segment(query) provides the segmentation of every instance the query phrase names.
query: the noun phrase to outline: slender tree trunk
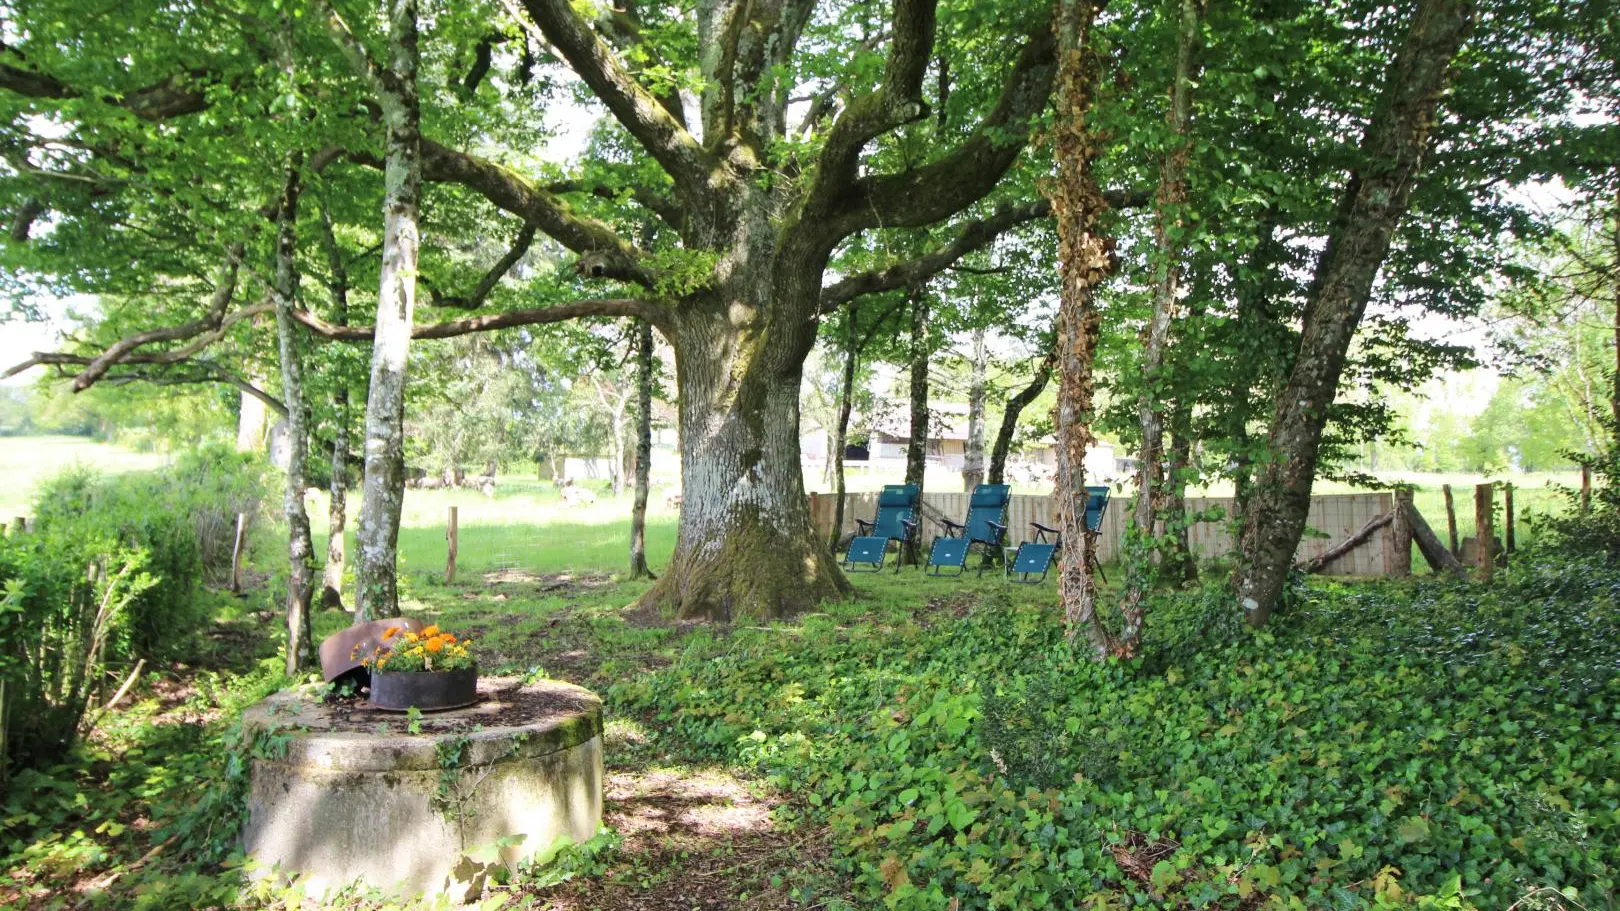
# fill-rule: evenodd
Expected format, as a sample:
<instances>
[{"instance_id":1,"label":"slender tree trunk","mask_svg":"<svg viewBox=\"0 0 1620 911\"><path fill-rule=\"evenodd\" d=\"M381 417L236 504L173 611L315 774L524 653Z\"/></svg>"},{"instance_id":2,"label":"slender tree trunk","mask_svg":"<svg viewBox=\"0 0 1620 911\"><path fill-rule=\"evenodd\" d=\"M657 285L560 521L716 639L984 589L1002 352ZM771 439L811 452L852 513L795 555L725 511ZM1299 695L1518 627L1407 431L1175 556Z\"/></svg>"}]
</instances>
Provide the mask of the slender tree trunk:
<instances>
[{"instance_id":1,"label":"slender tree trunk","mask_svg":"<svg viewBox=\"0 0 1620 911\"><path fill-rule=\"evenodd\" d=\"M1278 347L1282 347L1284 331L1273 309L1270 296L1272 274L1280 267L1285 248L1277 237L1281 213L1271 207L1261 218L1257 242L1240 274L1242 280L1237 290L1237 331L1243 334L1242 343L1235 346L1239 351L1234 389L1239 392L1223 405L1224 424L1233 454L1230 469L1234 485L1234 503L1237 516L1245 515L1253 479L1254 461L1250 422L1258 418L1259 403L1274 400L1280 378Z\"/></svg>"},{"instance_id":2,"label":"slender tree trunk","mask_svg":"<svg viewBox=\"0 0 1620 911\"><path fill-rule=\"evenodd\" d=\"M314 659L310 612L314 578L313 551L309 518L305 506L309 430L296 323L292 314L297 305L298 275L296 267L297 235L296 228L302 154L289 155L286 182L279 209L274 296L284 402L287 407L289 453L284 494L284 511L289 529L289 573L286 609L288 636L285 670L288 675L297 675L312 665Z\"/></svg>"},{"instance_id":3,"label":"slender tree trunk","mask_svg":"<svg viewBox=\"0 0 1620 911\"><path fill-rule=\"evenodd\" d=\"M1186 505L1187 471L1191 463L1192 442L1184 405L1172 420L1169 470L1169 476L1166 481L1167 494L1164 512L1166 518L1174 527L1174 545L1165 569L1169 579L1184 584L1196 582L1198 577L1197 560L1190 547Z\"/></svg>"},{"instance_id":4,"label":"slender tree trunk","mask_svg":"<svg viewBox=\"0 0 1620 911\"><path fill-rule=\"evenodd\" d=\"M403 423L410 336L414 317L418 248L418 214L421 190L420 110L417 92L418 45L418 0L387 0L390 90L380 97L387 134L386 146L383 252L366 418L365 473L357 539L359 562L355 624L398 614L397 547L404 488Z\"/></svg>"},{"instance_id":5,"label":"slender tree trunk","mask_svg":"<svg viewBox=\"0 0 1620 911\"><path fill-rule=\"evenodd\" d=\"M1617 458L1620 458L1620 190L1617 190L1614 202L1614 231L1612 236L1613 252L1610 280L1613 287L1614 314L1613 318L1614 372L1612 380L1611 407L1614 423L1612 444L1615 448Z\"/></svg>"},{"instance_id":6,"label":"slender tree trunk","mask_svg":"<svg viewBox=\"0 0 1620 911\"><path fill-rule=\"evenodd\" d=\"M1280 599L1292 558L1303 532L1323 428L1341 376L1345 358L1419 171L1437 106L1448 81L1451 64L1473 21L1472 0L1419 0L1401 49L1386 79L1385 97L1366 133L1362 147L1365 163L1349 184L1337 224L1319 261L1293 370L1276 403L1268 443L1274 458L1263 469L1244 518L1234 588L1251 625L1264 626Z\"/></svg>"},{"instance_id":7,"label":"slender tree trunk","mask_svg":"<svg viewBox=\"0 0 1620 911\"><path fill-rule=\"evenodd\" d=\"M349 392L346 382L340 381L334 396L334 428L331 458L331 475L329 487L329 535L326 559L323 571L321 602L324 609L343 609L343 579L346 560L346 544L349 426ZM328 201L323 197L321 208L323 235L327 251L330 277L328 287L334 308L334 322L340 326L348 323L348 278L345 263L335 237Z\"/></svg>"},{"instance_id":8,"label":"slender tree trunk","mask_svg":"<svg viewBox=\"0 0 1620 911\"><path fill-rule=\"evenodd\" d=\"M1000 425L993 446L987 476L987 484L1005 484L1005 467L1018 422L1024 409L1044 391L1049 382L1055 361L1055 350L1049 350L1037 367L1031 382L1007 401Z\"/></svg>"},{"instance_id":9,"label":"slender tree trunk","mask_svg":"<svg viewBox=\"0 0 1620 911\"><path fill-rule=\"evenodd\" d=\"M964 490L970 492L984 480L984 430L987 362L986 331L983 327L974 330L972 344L973 348L969 400L968 424L964 458L963 479Z\"/></svg>"},{"instance_id":10,"label":"slender tree trunk","mask_svg":"<svg viewBox=\"0 0 1620 911\"><path fill-rule=\"evenodd\" d=\"M927 446L929 437L928 416L929 387L928 367L929 347L928 341L929 297L926 287L916 287L910 291L911 315L910 335L909 410L910 436L906 452L905 482L922 488L925 477Z\"/></svg>"},{"instance_id":11,"label":"slender tree trunk","mask_svg":"<svg viewBox=\"0 0 1620 911\"><path fill-rule=\"evenodd\" d=\"M1101 150L1099 137L1090 122L1102 68L1100 55L1092 44L1092 30L1104 0L1060 0L1055 24L1059 46L1053 145L1059 174L1050 191L1059 237L1060 302L1056 345L1059 392L1056 414L1057 446L1057 481L1054 493L1065 545L1059 556L1059 586L1070 638L1085 635L1096 660L1118 653L1117 642L1098 616L1089 537L1085 532L1084 455L1093 442L1094 385L1093 366L1101 321L1095 294L1114 266L1113 241L1097 223L1107 207L1091 169Z\"/></svg>"},{"instance_id":12,"label":"slender tree trunk","mask_svg":"<svg viewBox=\"0 0 1620 911\"><path fill-rule=\"evenodd\" d=\"M1169 394L1161 375L1179 305L1185 248L1183 208L1186 203L1189 148L1187 140L1192 88L1197 76L1194 60L1203 0L1181 0L1176 61L1172 81L1168 121L1170 147L1161 161L1154 220L1156 284L1141 365L1143 387L1137 401L1140 441L1137 495L1132 519L1139 541L1153 539L1165 496L1164 410L1162 403ZM1126 575L1126 590L1121 604L1127 635L1139 632L1144 621L1146 593L1157 577L1156 566L1163 562L1157 549L1145 555L1152 565L1134 566ZM1122 647L1134 649L1134 635L1122 636Z\"/></svg>"},{"instance_id":13,"label":"slender tree trunk","mask_svg":"<svg viewBox=\"0 0 1620 911\"><path fill-rule=\"evenodd\" d=\"M645 542L646 513L650 489L651 427L652 396L654 361L653 328L647 321L638 319L636 341L637 373L635 476L634 501L632 511L630 554L630 579L656 578L647 565Z\"/></svg>"},{"instance_id":14,"label":"slender tree trunk","mask_svg":"<svg viewBox=\"0 0 1620 911\"><path fill-rule=\"evenodd\" d=\"M852 300L847 313L847 336L842 373L839 405L834 433L827 462L833 471L834 503L834 518L828 544L836 554L844 520L846 501L846 482L844 460L849 422L852 410L853 389L859 353L857 338L858 306Z\"/></svg>"}]
</instances>

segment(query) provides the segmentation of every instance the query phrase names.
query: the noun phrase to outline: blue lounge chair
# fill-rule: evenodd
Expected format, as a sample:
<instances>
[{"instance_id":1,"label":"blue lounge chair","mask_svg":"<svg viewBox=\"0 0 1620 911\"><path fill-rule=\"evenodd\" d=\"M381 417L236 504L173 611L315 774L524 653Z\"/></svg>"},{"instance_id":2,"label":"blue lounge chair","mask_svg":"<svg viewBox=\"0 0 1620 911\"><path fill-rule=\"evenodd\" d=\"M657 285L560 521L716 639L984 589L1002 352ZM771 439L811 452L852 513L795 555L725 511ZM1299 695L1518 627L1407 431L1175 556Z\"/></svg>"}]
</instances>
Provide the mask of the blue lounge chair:
<instances>
[{"instance_id":1,"label":"blue lounge chair","mask_svg":"<svg viewBox=\"0 0 1620 911\"><path fill-rule=\"evenodd\" d=\"M980 544L983 557L979 571L983 572L999 555L1006 534L1005 515L1010 499L1010 485L976 485L970 497L968 513L963 523L941 520L944 533L934 539L927 565L931 575L946 575L941 569L953 567L959 571L951 575L961 575L965 570L965 562L972 544Z\"/></svg>"},{"instance_id":2,"label":"blue lounge chair","mask_svg":"<svg viewBox=\"0 0 1620 911\"><path fill-rule=\"evenodd\" d=\"M902 549L913 544L918 523L916 519L917 506L920 493L918 485L886 485L880 493L874 517L870 522L856 518L859 533L851 540L844 562L846 570L878 572L883 568L890 542L898 542ZM901 561L897 559L894 570L898 572ZM865 564L866 569L857 569L857 564Z\"/></svg>"},{"instance_id":3,"label":"blue lounge chair","mask_svg":"<svg viewBox=\"0 0 1620 911\"><path fill-rule=\"evenodd\" d=\"M1009 581L1038 585L1045 580L1056 553L1061 549L1062 537L1059 529L1036 522L1030 522L1035 531L1035 537L1020 544L1011 563L1004 568ZM1092 546L1087 549L1093 569L1102 574L1101 566L1096 555L1096 543L1109 500L1110 489L1106 486L1088 486L1085 519L1086 534Z\"/></svg>"}]
</instances>

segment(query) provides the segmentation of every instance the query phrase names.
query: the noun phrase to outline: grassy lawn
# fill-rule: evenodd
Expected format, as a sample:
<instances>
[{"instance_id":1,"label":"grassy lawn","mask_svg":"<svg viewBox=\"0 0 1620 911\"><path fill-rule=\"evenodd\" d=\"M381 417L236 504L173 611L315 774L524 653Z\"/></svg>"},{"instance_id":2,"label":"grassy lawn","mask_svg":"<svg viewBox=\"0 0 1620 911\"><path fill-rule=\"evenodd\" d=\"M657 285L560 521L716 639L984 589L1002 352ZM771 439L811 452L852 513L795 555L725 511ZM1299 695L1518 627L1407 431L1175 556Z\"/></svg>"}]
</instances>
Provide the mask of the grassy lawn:
<instances>
[{"instance_id":1,"label":"grassy lawn","mask_svg":"<svg viewBox=\"0 0 1620 911\"><path fill-rule=\"evenodd\" d=\"M114 444L99 442L83 437L37 436L33 437L0 437L0 522L10 523L15 516L32 514L32 494L39 482L75 465L84 465L109 474L158 468L167 463L169 457L165 454L138 452Z\"/></svg>"}]
</instances>

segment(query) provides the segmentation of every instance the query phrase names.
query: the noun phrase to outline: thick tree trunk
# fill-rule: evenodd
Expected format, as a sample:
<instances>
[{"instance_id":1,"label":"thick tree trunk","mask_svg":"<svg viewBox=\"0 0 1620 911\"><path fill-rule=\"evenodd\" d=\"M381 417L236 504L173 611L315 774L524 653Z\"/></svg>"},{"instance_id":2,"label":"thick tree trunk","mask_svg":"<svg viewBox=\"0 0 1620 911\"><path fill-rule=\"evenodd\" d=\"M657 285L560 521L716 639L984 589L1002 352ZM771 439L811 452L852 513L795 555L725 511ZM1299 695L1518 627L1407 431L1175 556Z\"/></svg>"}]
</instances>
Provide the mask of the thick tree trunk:
<instances>
[{"instance_id":1,"label":"thick tree trunk","mask_svg":"<svg viewBox=\"0 0 1620 911\"><path fill-rule=\"evenodd\" d=\"M645 605L672 609L680 617L722 621L781 617L809 609L828 597L840 597L851 591L830 550L811 525L800 460L799 403L803 358L814 338L803 324L783 326L791 306L755 310L756 318L737 324L738 307L725 300L686 301L677 313L677 386L682 446L682 506L676 550L666 571L642 600Z\"/></svg>"},{"instance_id":2,"label":"thick tree trunk","mask_svg":"<svg viewBox=\"0 0 1620 911\"><path fill-rule=\"evenodd\" d=\"M1060 388L1056 410L1057 450L1057 481L1054 495L1065 545L1059 555L1059 586L1070 638L1084 634L1097 661L1118 653L1118 643L1098 615L1089 536L1085 533L1084 455L1094 440L1091 424L1094 414L1094 360L1101 319L1096 300L1097 289L1114 267L1113 242L1098 223L1107 207L1091 169L1101 150L1099 138L1089 122L1101 69L1100 55L1092 45L1092 30L1103 0L1060 0L1055 28L1060 42L1053 144L1059 174L1050 191L1059 237L1060 301L1056 348Z\"/></svg>"},{"instance_id":3,"label":"thick tree trunk","mask_svg":"<svg viewBox=\"0 0 1620 911\"><path fill-rule=\"evenodd\" d=\"M1049 350L1038 366L1031 382L1007 401L1000 425L992 449L986 483L995 484L1005 483L1005 468L1011 445L1021 414L1045 389L1048 384L1055 361L1055 352Z\"/></svg>"},{"instance_id":4,"label":"thick tree trunk","mask_svg":"<svg viewBox=\"0 0 1620 911\"><path fill-rule=\"evenodd\" d=\"M296 228L302 155L289 155L288 174L281 201L277 241L274 298L284 401L288 410L288 442L289 452L284 493L284 512L289 530L288 552L290 565L286 603L288 638L285 668L287 675L297 675L312 665L314 657L310 611L314 578L313 549L309 519L305 506L309 431L296 324L292 314L297 305L298 275L296 268L297 237Z\"/></svg>"},{"instance_id":5,"label":"thick tree trunk","mask_svg":"<svg viewBox=\"0 0 1620 911\"><path fill-rule=\"evenodd\" d=\"M928 326L930 302L926 287L915 287L910 292L911 315L909 359L909 438L906 453L905 483L916 485L920 491L925 480L927 447L929 437L928 414L929 391L928 362L929 351Z\"/></svg>"},{"instance_id":6,"label":"thick tree trunk","mask_svg":"<svg viewBox=\"0 0 1620 911\"><path fill-rule=\"evenodd\" d=\"M349 389L341 380L334 396L334 423L329 490L329 533L326 559L323 571L321 602L324 609L344 610L343 579L346 560L346 541L349 431L350 415ZM348 277L344 260L334 232L329 206L323 195L321 210L323 234L328 256L328 288L334 308L334 322L338 325L348 325Z\"/></svg>"},{"instance_id":7,"label":"thick tree trunk","mask_svg":"<svg viewBox=\"0 0 1620 911\"><path fill-rule=\"evenodd\" d=\"M855 301L850 303L847 315L848 329L841 380L840 396L836 422L828 456L828 464L831 471L834 490L834 517L828 543L830 549L836 554L844 520L846 501L846 482L844 460L849 422L851 416L854 384L859 352L857 337L858 308Z\"/></svg>"},{"instance_id":8,"label":"thick tree trunk","mask_svg":"<svg viewBox=\"0 0 1620 911\"><path fill-rule=\"evenodd\" d=\"M404 488L403 426L406 377L416 290L418 247L418 215L421 187L420 111L416 87L418 60L417 0L386 0L390 28L388 62L390 89L381 99L387 131L382 264L367 406L363 498L357 533L359 561L355 624L398 614L397 547Z\"/></svg>"},{"instance_id":9,"label":"thick tree trunk","mask_svg":"<svg viewBox=\"0 0 1620 911\"><path fill-rule=\"evenodd\" d=\"M967 435L964 458L963 477L964 491L970 492L984 480L984 429L987 361L986 332L982 327L975 330L972 337L972 358Z\"/></svg>"},{"instance_id":10,"label":"thick tree trunk","mask_svg":"<svg viewBox=\"0 0 1620 911\"><path fill-rule=\"evenodd\" d=\"M636 340L637 375L635 474L630 547L630 579L656 578L647 565L645 539L646 514L650 488L651 422L654 358L652 326L644 320L638 320Z\"/></svg>"},{"instance_id":11,"label":"thick tree trunk","mask_svg":"<svg viewBox=\"0 0 1620 911\"><path fill-rule=\"evenodd\" d=\"M1234 587L1250 625L1264 626L1280 599L1305 522L1323 428L1340 379L1348 348L1362 317L1397 224L1404 212L1428 142L1429 130L1455 56L1471 25L1474 10L1470 0L1419 0L1401 49L1388 75L1384 100L1363 141L1364 165L1349 184L1338 221L1319 262L1294 367L1275 404L1268 444L1273 456L1257 480L1243 522Z\"/></svg>"}]
</instances>

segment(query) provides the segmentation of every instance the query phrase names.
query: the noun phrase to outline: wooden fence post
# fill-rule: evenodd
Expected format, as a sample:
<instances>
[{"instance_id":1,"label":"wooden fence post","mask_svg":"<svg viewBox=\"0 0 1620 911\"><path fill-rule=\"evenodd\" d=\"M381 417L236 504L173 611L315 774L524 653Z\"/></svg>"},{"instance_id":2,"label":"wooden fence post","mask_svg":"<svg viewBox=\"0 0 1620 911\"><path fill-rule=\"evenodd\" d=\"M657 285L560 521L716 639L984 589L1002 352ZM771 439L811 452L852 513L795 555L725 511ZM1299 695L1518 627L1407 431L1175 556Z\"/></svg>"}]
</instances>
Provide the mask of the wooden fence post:
<instances>
[{"instance_id":1,"label":"wooden fence post","mask_svg":"<svg viewBox=\"0 0 1620 911\"><path fill-rule=\"evenodd\" d=\"M238 512L233 542L232 561L231 592L238 594L241 590L241 566L247 519L246 514Z\"/></svg>"},{"instance_id":2,"label":"wooden fence post","mask_svg":"<svg viewBox=\"0 0 1620 911\"><path fill-rule=\"evenodd\" d=\"M1443 487L1444 500L1448 524L1448 541L1451 554L1455 557L1459 552L1459 545L1457 524L1452 487L1446 483Z\"/></svg>"},{"instance_id":3,"label":"wooden fence post","mask_svg":"<svg viewBox=\"0 0 1620 911\"><path fill-rule=\"evenodd\" d=\"M1394 517L1391 527L1392 531L1389 543L1392 549L1391 558L1386 563L1392 576L1399 578L1409 577L1411 573L1411 555L1413 539L1413 528L1410 518L1413 507L1413 489L1405 486L1394 489Z\"/></svg>"},{"instance_id":4,"label":"wooden fence post","mask_svg":"<svg viewBox=\"0 0 1620 911\"><path fill-rule=\"evenodd\" d=\"M458 508L450 505L449 510L447 534L448 543L447 554L447 562L445 574L445 585L453 584L455 576L458 546Z\"/></svg>"},{"instance_id":5,"label":"wooden fence post","mask_svg":"<svg viewBox=\"0 0 1620 911\"><path fill-rule=\"evenodd\" d=\"M1494 483L1476 485L1475 496L1476 546L1475 552L1477 576L1481 583L1488 584L1492 581L1494 566L1494 532L1493 523Z\"/></svg>"},{"instance_id":6,"label":"wooden fence post","mask_svg":"<svg viewBox=\"0 0 1620 911\"><path fill-rule=\"evenodd\" d=\"M1512 483L1508 483L1504 485L1505 528L1504 532L1505 538L1505 553L1512 555L1516 550L1514 502L1514 488Z\"/></svg>"},{"instance_id":7,"label":"wooden fence post","mask_svg":"<svg viewBox=\"0 0 1620 911\"><path fill-rule=\"evenodd\" d=\"M1585 515L1591 511L1591 494L1592 490L1590 465L1581 465L1580 512ZM19 518L19 523L23 520Z\"/></svg>"}]
</instances>

